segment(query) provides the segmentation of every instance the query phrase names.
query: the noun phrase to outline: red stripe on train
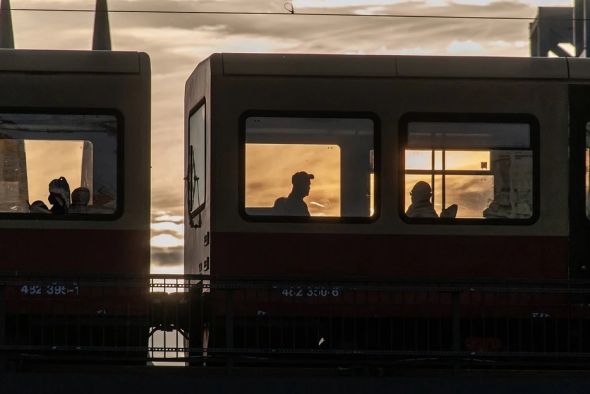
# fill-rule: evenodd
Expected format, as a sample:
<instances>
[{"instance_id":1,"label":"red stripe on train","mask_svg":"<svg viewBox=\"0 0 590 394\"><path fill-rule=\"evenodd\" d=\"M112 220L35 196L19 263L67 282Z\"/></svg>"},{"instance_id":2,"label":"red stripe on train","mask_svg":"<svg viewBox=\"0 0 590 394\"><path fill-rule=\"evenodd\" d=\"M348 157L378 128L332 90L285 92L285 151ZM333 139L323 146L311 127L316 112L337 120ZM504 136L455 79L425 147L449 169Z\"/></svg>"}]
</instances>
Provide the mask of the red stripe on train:
<instances>
[{"instance_id":1,"label":"red stripe on train","mask_svg":"<svg viewBox=\"0 0 590 394\"><path fill-rule=\"evenodd\" d=\"M13 273L17 272L41 274L74 275L89 274L139 276L148 274L150 266L150 234L149 230L111 230L17 229L0 229L0 273Z\"/></svg>"},{"instance_id":2,"label":"red stripe on train","mask_svg":"<svg viewBox=\"0 0 590 394\"><path fill-rule=\"evenodd\" d=\"M347 280L424 279L456 280L461 279L566 279L568 271L568 239L564 237L514 236L457 236L413 235L319 234L291 234L223 233L212 233L211 252L211 275L217 277L283 278L325 280Z\"/></svg>"}]
</instances>

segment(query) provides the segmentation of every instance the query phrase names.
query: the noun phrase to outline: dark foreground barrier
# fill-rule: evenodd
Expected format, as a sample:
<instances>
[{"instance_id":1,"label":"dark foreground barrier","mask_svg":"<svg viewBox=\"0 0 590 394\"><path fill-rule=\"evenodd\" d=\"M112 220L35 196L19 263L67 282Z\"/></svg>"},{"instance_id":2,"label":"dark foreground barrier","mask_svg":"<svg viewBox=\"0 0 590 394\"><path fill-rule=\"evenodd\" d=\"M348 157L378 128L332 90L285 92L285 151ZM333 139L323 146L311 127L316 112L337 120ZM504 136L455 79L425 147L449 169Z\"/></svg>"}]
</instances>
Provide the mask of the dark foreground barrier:
<instances>
[{"instance_id":1,"label":"dark foreground barrier","mask_svg":"<svg viewBox=\"0 0 590 394\"><path fill-rule=\"evenodd\" d=\"M587 369L590 359L590 283L395 283L328 282L269 280L265 281L219 280L198 276L154 275L146 278L57 278L13 276L0 278L0 353L4 366L45 363L123 365L168 365L216 368L246 368L251 366L271 368L324 368L346 374L365 370L372 374L388 374L391 370L423 368Z\"/></svg>"}]
</instances>

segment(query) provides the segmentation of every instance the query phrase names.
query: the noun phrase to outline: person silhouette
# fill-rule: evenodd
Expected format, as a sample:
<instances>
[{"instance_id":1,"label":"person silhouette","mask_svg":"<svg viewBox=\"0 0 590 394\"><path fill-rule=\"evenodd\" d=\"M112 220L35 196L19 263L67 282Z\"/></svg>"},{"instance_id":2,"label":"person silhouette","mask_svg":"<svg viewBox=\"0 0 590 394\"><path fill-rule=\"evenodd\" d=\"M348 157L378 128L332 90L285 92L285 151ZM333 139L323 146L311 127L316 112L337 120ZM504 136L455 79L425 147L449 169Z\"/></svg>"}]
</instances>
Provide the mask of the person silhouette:
<instances>
[{"instance_id":1,"label":"person silhouette","mask_svg":"<svg viewBox=\"0 0 590 394\"><path fill-rule=\"evenodd\" d=\"M310 215L307 205L303 199L309 195L311 184L311 179L314 179L314 175L303 171L293 173L292 180L292 192L286 197L281 197L276 200L273 207L273 214L279 216L298 216L309 217Z\"/></svg>"},{"instance_id":2,"label":"person silhouette","mask_svg":"<svg viewBox=\"0 0 590 394\"><path fill-rule=\"evenodd\" d=\"M69 213L88 213L88 206L90 198L90 192L88 188L84 187L80 187L73 190L71 196L71 204L70 208Z\"/></svg>"},{"instance_id":3,"label":"person silhouette","mask_svg":"<svg viewBox=\"0 0 590 394\"><path fill-rule=\"evenodd\" d=\"M410 193L412 202L406 212L407 217L422 218L438 218L438 216L431 201L432 191L431 186L426 182L420 181L415 184Z\"/></svg>"},{"instance_id":4,"label":"person silhouette","mask_svg":"<svg viewBox=\"0 0 590 394\"><path fill-rule=\"evenodd\" d=\"M29 205L30 213L52 213L44 202L40 200L37 200L33 202L33 203Z\"/></svg>"},{"instance_id":5,"label":"person silhouette","mask_svg":"<svg viewBox=\"0 0 590 394\"><path fill-rule=\"evenodd\" d=\"M434 208L433 204L431 201L432 191L431 186L426 182L420 181L415 184L410 193L412 202L405 214L409 217L420 218L438 218L439 216ZM452 219L456 218L458 208L458 204L453 204L442 210L440 216L443 219Z\"/></svg>"},{"instance_id":6,"label":"person silhouette","mask_svg":"<svg viewBox=\"0 0 590 394\"><path fill-rule=\"evenodd\" d=\"M49 184L49 193L48 200L52 205L50 212L57 214L62 214L67 213L69 209L71 204L70 197L70 188L66 178L62 177L52 180Z\"/></svg>"}]
</instances>

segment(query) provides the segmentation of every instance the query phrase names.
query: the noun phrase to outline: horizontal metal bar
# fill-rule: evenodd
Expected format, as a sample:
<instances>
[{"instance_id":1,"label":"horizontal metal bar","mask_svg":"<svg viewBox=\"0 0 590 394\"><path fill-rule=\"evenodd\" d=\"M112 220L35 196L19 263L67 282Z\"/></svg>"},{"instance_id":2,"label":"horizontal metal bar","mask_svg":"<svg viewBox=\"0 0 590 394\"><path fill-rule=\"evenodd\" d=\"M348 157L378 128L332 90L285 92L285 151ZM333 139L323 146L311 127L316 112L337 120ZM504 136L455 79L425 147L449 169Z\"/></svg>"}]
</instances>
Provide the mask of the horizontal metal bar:
<instances>
[{"instance_id":1,"label":"horizontal metal bar","mask_svg":"<svg viewBox=\"0 0 590 394\"><path fill-rule=\"evenodd\" d=\"M452 175L450 176L456 175L479 176L479 175L484 176L493 176L493 173L491 171L479 170L426 170L410 169L406 169L405 172L408 175Z\"/></svg>"}]
</instances>

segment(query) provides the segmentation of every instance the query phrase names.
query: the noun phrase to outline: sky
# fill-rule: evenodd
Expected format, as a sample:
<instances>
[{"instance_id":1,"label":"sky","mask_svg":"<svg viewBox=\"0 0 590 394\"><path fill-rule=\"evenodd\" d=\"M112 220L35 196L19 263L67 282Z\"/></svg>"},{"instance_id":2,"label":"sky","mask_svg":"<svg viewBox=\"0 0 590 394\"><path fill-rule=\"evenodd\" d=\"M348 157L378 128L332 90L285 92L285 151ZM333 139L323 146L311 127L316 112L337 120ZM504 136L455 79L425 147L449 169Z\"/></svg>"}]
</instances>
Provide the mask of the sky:
<instances>
[{"instance_id":1,"label":"sky","mask_svg":"<svg viewBox=\"0 0 590 394\"><path fill-rule=\"evenodd\" d=\"M140 51L149 53L152 64L152 272L181 272L183 239L183 102L185 81L197 64L212 53L229 52L323 53L355 54L529 56L528 21L356 17L352 18L291 15L286 9L294 9L295 13L342 13L363 15L378 14L534 17L539 6L572 6L571 0L522 0L518 1L466 0L297 0L291 1L275 0L109 0L109 10L142 10L282 12L286 15L272 16L233 15L110 14L111 37L113 50ZM65 12L55 13L27 12L14 10L12 14L16 48L25 49L90 49L94 14ZM11 8L94 9L94 0L11 0Z\"/></svg>"},{"instance_id":2,"label":"sky","mask_svg":"<svg viewBox=\"0 0 590 394\"><path fill-rule=\"evenodd\" d=\"M273 207L276 199L281 196L285 197L291 192L292 186L291 175L304 169L315 177L312 183L310 194L306 199L311 216L340 216L340 150L338 145L260 144L256 144L246 144L245 159L245 203L246 207ZM316 178L320 182L315 182Z\"/></svg>"}]
</instances>

